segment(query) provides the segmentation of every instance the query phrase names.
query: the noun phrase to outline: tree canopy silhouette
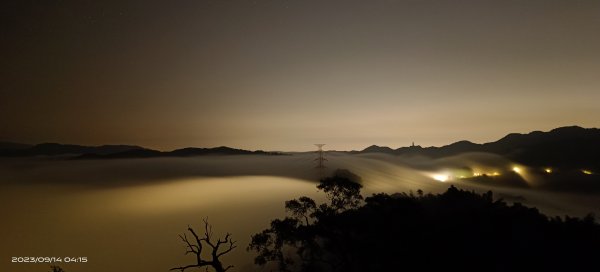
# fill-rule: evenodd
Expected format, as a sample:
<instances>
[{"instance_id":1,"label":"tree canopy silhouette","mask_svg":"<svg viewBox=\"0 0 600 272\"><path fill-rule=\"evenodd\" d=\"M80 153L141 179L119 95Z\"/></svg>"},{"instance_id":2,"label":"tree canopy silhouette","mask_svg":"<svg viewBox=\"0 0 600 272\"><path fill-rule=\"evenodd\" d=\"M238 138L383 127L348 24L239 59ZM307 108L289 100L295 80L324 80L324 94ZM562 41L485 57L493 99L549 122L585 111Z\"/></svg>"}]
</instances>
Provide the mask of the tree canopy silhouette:
<instances>
[{"instance_id":1,"label":"tree canopy silhouette","mask_svg":"<svg viewBox=\"0 0 600 272\"><path fill-rule=\"evenodd\" d=\"M494 200L492 192L482 194L461 190L453 186L441 194L425 194L419 189L417 196L412 193L376 194L363 200L359 190L362 186L338 171L333 177L323 179L317 187L326 193L329 203L318 204L309 197L303 197L285 202L285 207L290 216L273 220L269 228L252 236L248 250L258 252L254 263L268 266L279 271L394 271L402 269L413 269L423 271L451 270L466 271L580 271L593 266L592 262L600 255L600 226L594 222L593 214L582 219L569 217L549 217L519 203L509 204L501 199Z\"/></svg>"}]
</instances>

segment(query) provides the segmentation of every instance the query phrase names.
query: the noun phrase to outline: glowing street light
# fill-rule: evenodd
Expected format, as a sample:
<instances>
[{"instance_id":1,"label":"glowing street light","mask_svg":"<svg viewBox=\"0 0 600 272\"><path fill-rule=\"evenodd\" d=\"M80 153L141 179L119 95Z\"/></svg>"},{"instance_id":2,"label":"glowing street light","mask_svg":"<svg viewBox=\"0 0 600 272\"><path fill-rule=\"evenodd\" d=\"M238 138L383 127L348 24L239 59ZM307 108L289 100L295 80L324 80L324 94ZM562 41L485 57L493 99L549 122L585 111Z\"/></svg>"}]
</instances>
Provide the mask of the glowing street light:
<instances>
[{"instance_id":1,"label":"glowing street light","mask_svg":"<svg viewBox=\"0 0 600 272\"><path fill-rule=\"evenodd\" d=\"M436 174L432 176L433 179L441 182L446 182L449 178L449 176L447 175L440 174Z\"/></svg>"}]
</instances>

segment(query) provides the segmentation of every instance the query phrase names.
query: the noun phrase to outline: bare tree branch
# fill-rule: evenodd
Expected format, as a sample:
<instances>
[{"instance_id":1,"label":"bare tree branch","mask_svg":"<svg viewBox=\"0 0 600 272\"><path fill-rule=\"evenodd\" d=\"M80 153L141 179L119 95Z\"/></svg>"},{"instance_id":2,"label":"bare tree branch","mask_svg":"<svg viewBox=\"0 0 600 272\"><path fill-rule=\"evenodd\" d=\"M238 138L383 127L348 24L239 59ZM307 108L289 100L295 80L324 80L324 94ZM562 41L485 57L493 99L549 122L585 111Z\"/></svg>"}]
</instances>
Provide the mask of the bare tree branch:
<instances>
[{"instance_id":1,"label":"bare tree branch","mask_svg":"<svg viewBox=\"0 0 600 272\"><path fill-rule=\"evenodd\" d=\"M194 254L196 258L196 263L170 269L171 271L178 270L183 272L187 269L206 267L207 272L209 266L219 272L224 272L235 266L230 265L224 268L222 262L218 259L222 256L230 252L238 246L235 245L236 241L231 240L231 234L227 233L223 239L218 238L215 244L211 241L213 233L212 226L208 222L208 218L203 218L204 226L204 237L199 237L193 229L188 225L188 230L193 236L195 241L191 242L188 238L186 234L179 235L180 239L186 244L186 254ZM202 259L202 255L203 243L209 246L211 250L211 260L206 260ZM220 247L223 245L227 245L226 249Z\"/></svg>"}]
</instances>

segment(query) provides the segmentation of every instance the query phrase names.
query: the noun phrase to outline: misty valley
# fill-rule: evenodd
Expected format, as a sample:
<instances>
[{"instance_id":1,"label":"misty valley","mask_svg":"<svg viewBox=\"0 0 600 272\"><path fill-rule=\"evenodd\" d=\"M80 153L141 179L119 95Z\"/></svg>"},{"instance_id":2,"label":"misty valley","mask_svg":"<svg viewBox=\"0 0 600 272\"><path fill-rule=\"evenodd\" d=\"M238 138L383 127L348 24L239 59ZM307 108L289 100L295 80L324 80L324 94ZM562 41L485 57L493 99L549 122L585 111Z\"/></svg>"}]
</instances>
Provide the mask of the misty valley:
<instances>
[{"instance_id":1,"label":"misty valley","mask_svg":"<svg viewBox=\"0 0 600 272\"><path fill-rule=\"evenodd\" d=\"M271 220L287 217L285 202L305 196L320 204L331 200L323 189L318 189L319 180L328 179L341 171L353 176L361 186L361 198L356 207L374 202L379 193L417 203L437 203L437 193L441 202L455 188L458 198L471 198L470 193L478 194L491 203L521 204L538 210L551 218L564 216L583 218L590 213L600 214L600 181L596 164L577 166L557 160L551 151L545 151L553 164L542 164L538 157L529 164L526 146L539 153L540 146L549 143L560 153L559 141L568 142L581 135L564 136L564 130L539 134L535 133L518 136L512 143L522 160L516 161L514 155L474 150L453 150L453 145L430 151L394 154L401 151L368 149L353 152L325 151L325 168L315 168L317 155L313 152L292 152L228 154L211 153L198 155L168 156L103 158L69 154L42 155L20 154L14 150L0 159L1 210L4 217L1 254L5 259L15 256L86 257L87 263L57 263L66 271L166 271L194 261L178 238L190 226L202 233L205 218L213 226L215 238L229 233L238 247L220 258L222 262L234 266L234 271L259 271L279 268L272 263L264 267L254 264L257 252L247 249L256 234L271 227ZM48 271L49 263L11 263L6 267L11 271ZM412 230L399 228L398 237L410 237ZM360 225L356 220L344 219L347 226ZM391 217L399 220L411 212L407 211ZM432 156L433 152L450 152L449 154ZM535 137L535 141L529 142L523 138ZM588 134L597 130L581 130ZM322 267L323 271L338 271ZM491 190L493 195L485 196ZM582 151L582 156L590 156Z\"/></svg>"}]
</instances>

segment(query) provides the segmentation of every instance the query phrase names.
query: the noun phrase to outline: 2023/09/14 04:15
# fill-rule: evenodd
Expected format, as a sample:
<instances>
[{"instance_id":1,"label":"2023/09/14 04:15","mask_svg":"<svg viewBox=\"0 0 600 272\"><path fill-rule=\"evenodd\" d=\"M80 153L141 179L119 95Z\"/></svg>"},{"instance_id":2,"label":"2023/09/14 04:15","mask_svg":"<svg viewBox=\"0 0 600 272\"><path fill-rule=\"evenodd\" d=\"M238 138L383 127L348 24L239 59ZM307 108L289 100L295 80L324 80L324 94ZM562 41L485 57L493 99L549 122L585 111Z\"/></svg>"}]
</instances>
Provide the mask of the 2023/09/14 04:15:
<instances>
[{"instance_id":1,"label":"2023/09/14 04:15","mask_svg":"<svg viewBox=\"0 0 600 272\"><path fill-rule=\"evenodd\" d=\"M12 257L12 262L15 263L87 263L88 261L88 257L70 257L66 256L68 257Z\"/></svg>"}]
</instances>

